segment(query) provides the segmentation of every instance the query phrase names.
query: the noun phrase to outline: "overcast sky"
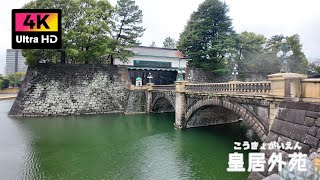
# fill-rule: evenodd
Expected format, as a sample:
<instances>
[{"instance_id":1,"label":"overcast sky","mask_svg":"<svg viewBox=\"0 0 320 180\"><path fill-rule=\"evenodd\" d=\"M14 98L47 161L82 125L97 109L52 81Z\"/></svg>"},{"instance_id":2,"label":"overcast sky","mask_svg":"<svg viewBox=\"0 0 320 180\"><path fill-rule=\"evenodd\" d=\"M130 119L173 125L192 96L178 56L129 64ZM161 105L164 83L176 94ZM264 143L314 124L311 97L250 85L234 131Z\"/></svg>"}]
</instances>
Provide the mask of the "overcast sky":
<instances>
[{"instance_id":1,"label":"overcast sky","mask_svg":"<svg viewBox=\"0 0 320 180\"><path fill-rule=\"evenodd\" d=\"M230 0L225 0L230 9L229 15L233 20L233 26L237 32L249 31L264 35L269 38L273 35L279 34L283 34L287 36L297 33L300 35L303 46L303 50L308 59L316 58L320 58L320 1L318 0ZM199 4L205 0L135 0L143 11L144 19L143 25L146 29L144 35L140 40L142 44L148 46L154 40L160 48L165 37L170 36L177 40L192 12L197 10ZM0 0L0 41L0 75L4 71L5 49L11 48L11 9L19 8L30 0ZM115 5L116 0L110 0L111 4Z\"/></svg>"}]
</instances>

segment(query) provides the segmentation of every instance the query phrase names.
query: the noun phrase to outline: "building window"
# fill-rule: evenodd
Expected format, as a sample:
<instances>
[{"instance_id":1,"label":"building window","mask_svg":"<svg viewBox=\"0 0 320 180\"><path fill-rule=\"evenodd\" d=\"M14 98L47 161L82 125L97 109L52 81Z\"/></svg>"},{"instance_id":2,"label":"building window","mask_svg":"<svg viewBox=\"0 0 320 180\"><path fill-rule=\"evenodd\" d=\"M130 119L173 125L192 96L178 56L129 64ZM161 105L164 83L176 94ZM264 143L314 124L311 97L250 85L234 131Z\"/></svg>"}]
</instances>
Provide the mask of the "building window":
<instances>
[{"instance_id":1,"label":"building window","mask_svg":"<svg viewBox=\"0 0 320 180\"><path fill-rule=\"evenodd\" d=\"M134 60L134 66L137 67L147 67L162 68L170 68L172 67L172 63L170 62L166 62L152 61L148 61Z\"/></svg>"}]
</instances>

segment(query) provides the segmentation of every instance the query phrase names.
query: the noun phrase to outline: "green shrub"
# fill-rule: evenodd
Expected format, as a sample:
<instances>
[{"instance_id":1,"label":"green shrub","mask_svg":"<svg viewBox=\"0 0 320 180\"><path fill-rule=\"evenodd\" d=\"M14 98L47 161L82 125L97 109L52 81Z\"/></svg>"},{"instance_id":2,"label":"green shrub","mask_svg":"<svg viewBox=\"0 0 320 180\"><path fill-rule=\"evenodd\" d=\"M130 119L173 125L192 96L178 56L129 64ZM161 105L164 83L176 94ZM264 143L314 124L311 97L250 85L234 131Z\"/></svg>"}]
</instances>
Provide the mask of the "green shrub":
<instances>
[{"instance_id":1,"label":"green shrub","mask_svg":"<svg viewBox=\"0 0 320 180\"><path fill-rule=\"evenodd\" d=\"M24 78L25 74L26 73L17 73L13 74L9 74L2 80L3 82L1 87L6 88L11 87L13 88L20 87Z\"/></svg>"},{"instance_id":2,"label":"green shrub","mask_svg":"<svg viewBox=\"0 0 320 180\"><path fill-rule=\"evenodd\" d=\"M4 89L9 87L9 80L5 78L1 79L0 80L0 89Z\"/></svg>"}]
</instances>

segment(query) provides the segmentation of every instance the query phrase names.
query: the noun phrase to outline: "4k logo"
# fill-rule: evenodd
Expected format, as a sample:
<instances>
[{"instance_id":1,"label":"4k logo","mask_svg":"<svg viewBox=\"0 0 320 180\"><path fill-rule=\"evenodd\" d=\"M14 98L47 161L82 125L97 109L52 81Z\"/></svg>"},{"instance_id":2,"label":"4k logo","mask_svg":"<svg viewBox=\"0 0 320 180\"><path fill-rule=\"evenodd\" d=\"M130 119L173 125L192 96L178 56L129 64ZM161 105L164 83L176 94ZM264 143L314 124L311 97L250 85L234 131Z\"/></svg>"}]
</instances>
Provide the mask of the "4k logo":
<instances>
[{"instance_id":1,"label":"4k logo","mask_svg":"<svg viewBox=\"0 0 320 180\"><path fill-rule=\"evenodd\" d=\"M13 9L12 12L12 48L15 49L61 49L61 10L57 9Z\"/></svg>"},{"instance_id":2,"label":"4k logo","mask_svg":"<svg viewBox=\"0 0 320 180\"><path fill-rule=\"evenodd\" d=\"M50 28L46 22L46 20L49 16L50 15L45 15L41 20L41 15L37 15L37 29L40 29L41 25L45 25L43 26L47 29L51 29ZM24 22L24 26L30 26L30 29L33 29L35 25L36 24L32 21L34 20L30 20L31 16L32 15L27 15L27 16Z\"/></svg>"}]
</instances>

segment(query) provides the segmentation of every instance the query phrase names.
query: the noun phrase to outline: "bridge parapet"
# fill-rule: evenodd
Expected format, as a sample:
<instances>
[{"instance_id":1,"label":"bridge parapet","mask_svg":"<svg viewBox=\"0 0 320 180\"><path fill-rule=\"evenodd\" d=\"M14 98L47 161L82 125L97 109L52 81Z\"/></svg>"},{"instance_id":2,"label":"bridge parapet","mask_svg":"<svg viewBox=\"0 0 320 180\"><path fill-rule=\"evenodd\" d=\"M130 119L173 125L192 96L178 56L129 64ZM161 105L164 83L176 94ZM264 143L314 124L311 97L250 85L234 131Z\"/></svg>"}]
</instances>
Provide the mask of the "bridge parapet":
<instances>
[{"instance_id":1,"label":"bridge parapet","mask_svg":"<svg viewBox=\"0 0 320 180\"><path fill-rule=\"evenodd\" d=\"M175 91L176 90L176 86L174 85L153 85L152 88L152 90L157 91Z\"/></svg>"},{"instance_id":2,"label":"bridge parapet","mask_svg":"<svg viewBox=\"0 0 320 180\"><path fill-rule=\"evenodd\" d=\"M303 79L302 81L301 79L302 89L302 97L309 101L319 102L320 94L320 79Z\"/></svg>"},{"instance_id":3,"label":"bridge parapet","mask_svg":"<svg viewBox=\"0 0 320 180\"><path fill-rule=\"evenodd\" d=\"M187 92L205 92L224 93L234 93L255 94L269 94L271 89L271 81L253 82L248 82L230 81L232 82L224 83L216 83L196 84L186 84L186 88Z\"/></svg>"},{"instance_id":4,"label":"bridge parapet","mask_svg":"<svg viewBox=\"0 0 320 180\"><path fill-rule=\"evenodd\" d=\"M308 79L306 75L293 73L279 73L277 74L269 75L269 80L271 81L271 85L272 87L269 96L275 98L279 98L286 101L305 102L307 102L320 103L320 80L318 79Z\"/></svg>"}]
</instances>

